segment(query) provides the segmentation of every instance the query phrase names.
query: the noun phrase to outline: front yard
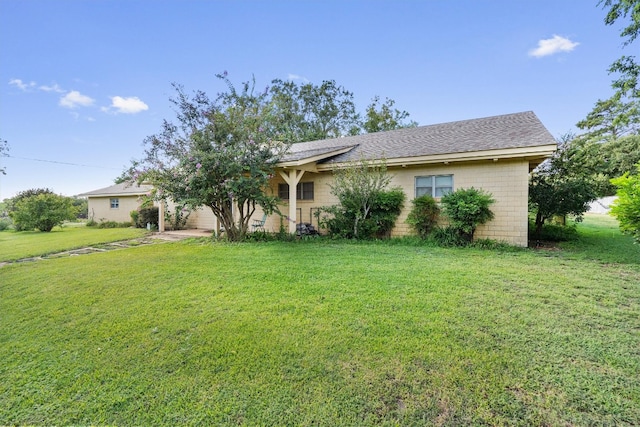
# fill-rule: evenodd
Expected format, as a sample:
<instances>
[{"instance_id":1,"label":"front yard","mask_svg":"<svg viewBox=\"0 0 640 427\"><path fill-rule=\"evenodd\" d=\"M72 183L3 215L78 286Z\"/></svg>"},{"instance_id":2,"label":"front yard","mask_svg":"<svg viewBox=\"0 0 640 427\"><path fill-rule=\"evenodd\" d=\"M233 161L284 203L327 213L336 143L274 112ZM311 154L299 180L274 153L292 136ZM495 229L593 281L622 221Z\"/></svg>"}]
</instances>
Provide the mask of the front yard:
<instances>
[{"instance_id":1,"label":"front yard","mask_svg":"<svg viewBox=\"0 0 640 427\"><path fill-rule=\"evenodd\" d=\"M7 265L0 272L0 424L239 425L640 425L640 248L607 224L587 219L585 239L555 251L451 249L380 243L317 242L228 244L191 240L34 263ZM590 246L613 245L616 250L583 251Z\"/></svg>"}]
</instances>

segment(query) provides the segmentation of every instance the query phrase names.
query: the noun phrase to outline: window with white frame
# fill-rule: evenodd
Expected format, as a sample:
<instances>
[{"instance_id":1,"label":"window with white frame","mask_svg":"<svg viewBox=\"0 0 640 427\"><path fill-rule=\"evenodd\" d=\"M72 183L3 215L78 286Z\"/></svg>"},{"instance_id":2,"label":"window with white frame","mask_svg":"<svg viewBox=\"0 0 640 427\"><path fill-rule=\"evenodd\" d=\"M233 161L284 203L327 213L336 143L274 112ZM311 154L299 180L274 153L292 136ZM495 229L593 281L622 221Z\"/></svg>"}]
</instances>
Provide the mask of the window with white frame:
<instances>
[{"instance_id":1,"label":"window with white frame","mask_svg":"<svg viewBox=\"0 0 640 427\"><path fill-rule=\"evenodd\" d=\"M296 189L296 200L314 200L314 182L303 182L297 184ZM285 200L289 200L289 185L285 183L280 183L282 184L278 184L278 195L280 199Z\"/></svg>"},{"instance_id":2,"label":"window with white frame","mask_svg":"<svg viewBox=\"0 0 640 427\"><path fill-rule=\"evenodd\" d=\"M110 201L110 205L111 209L118 209L119 207L119 199L117 198L111 198Z\"/></svg>"},{"instance_id":3,"label":"window with white frame","mask_svg":"<svg viewBox=\"0 0 640 427\"><path fill-rule=\"evenodd\" d=\"M419 176L415 178L415 196L418 197L425 195L430 195L435 198L441 197L453 191L453 175L429 175L427 176Z\"/></svg>"}]
</instances>

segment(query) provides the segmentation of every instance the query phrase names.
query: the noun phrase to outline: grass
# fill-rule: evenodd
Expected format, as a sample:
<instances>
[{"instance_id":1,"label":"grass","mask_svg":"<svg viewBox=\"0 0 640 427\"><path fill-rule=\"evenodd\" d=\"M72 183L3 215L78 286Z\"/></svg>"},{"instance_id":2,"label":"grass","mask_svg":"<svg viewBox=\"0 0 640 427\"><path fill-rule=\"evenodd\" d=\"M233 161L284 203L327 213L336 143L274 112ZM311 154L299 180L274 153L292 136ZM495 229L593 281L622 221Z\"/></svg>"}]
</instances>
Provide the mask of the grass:
<instances>
[{"instance_id":1,"label":"grass","mask_svg":"<svg viewBox=\"0 0 640 427\"><path fill-rule=\"evenodd\" d=\"M580 233L580 237L577 241L565 242L561 246L566 252L566 256L580 259L591 260L595 260L607 263L640 264L640 245L633 243L633 239L626 235L622 235L618 229L618 224L616 219L607 215L587 214L583 223L578 223Z\"/></svg>"},{"instance_id":2,"label":"grass","mask_svg":"<svg viewBox=\"0 0 640 427\"><path fill-rule=\"evenodd\" d=\"M7 261L12 261L25 258L45 255L88 246L141 237L146 234L146 230L130 228L106 229L72 226L57 227L48 233L33 231L18 232L6 230L0 233L0 262Z\"/></svg>"},{"instance_id":3,"label":"grass","mask_svg":"<svg viewBox=\"0 0 640 427\"><path fill-rule=\"evenodd\" d=\"M640 257L612 264L605 253L591 257L581 254L579 245L558 251L451 249L369 243L357 244L323 242L219 244L193 240L0 268L0 424L237 425L640 425ZM592 227L582 245L610 239L604 227L588 220L582 227Z\"/></svg>"}]
</instances>

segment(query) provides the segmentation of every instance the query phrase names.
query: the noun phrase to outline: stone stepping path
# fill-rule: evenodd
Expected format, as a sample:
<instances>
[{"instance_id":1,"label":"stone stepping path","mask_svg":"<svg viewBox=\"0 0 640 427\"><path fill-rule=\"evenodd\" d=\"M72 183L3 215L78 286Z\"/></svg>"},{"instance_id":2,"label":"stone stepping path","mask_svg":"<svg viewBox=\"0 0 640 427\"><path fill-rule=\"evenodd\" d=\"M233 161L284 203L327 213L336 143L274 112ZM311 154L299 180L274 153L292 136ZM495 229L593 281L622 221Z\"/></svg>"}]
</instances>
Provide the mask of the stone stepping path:
<instances>
[{"instance_id":1,"label":"stone stepping path","mask_svg":"<svg viewBox=\"0 0 640 427\"><path fill-rule=\"evenodd\" d=\"M183 240L175 236L166 236L158 234L146 237L122 241L99 244L76 249L68 250L40 256L24 258L17 260L0 262L0 267L10 264L28 262L33 262L48 259L53 259L74 256L111 251L112 250L123 249L145 245L147 245L170 241Z\"/></svg>"}]
</instances>

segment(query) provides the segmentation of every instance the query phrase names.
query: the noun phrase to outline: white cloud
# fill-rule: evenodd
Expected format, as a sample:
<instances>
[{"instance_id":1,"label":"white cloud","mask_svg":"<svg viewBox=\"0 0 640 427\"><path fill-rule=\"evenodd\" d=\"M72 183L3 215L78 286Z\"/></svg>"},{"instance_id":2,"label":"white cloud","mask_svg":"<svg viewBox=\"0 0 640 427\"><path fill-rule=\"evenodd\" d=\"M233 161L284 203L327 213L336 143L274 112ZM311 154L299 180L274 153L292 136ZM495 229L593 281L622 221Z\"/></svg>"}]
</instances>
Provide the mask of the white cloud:
<instances>
[{"instance_id":1,"label":"white cloud","mask_svg":"<svg viewBox=\"0 0 640 427\"><path fill-rule=\"evenodd\" d=\"M13 79L9 81L9 84L15 86L24 91L29 91L29 90L37 87L37 89L46 92L65 93L66 91L61 88L58 84L54 84L50 86L42 85L38 86L36 82L32 81L28 83L24 82L20 79Z\"/></svg>"},{"instance_id":2,"label":"white cloud","mask_svg":"<svg viewBox=\"0 0 640 427\"><path fill-rule=\"evenodd\" d=\"M102 108L103 112L108 112L115 111L115 113L130 114L135 114L144 111L148 110L149 106L137 97L125 97L115 96L111 98L112 102L111 106Z\"/></svg>"},{"instance_id":3,"label":"white cloud","mask_svg":"<svg viewBox=\"0 0 640 427\"><path fill-rule=\"evenodd\" d=\"M9 84L15 86L24 91L26 91L36 86L36 83L32 81L28 83L24 82L20 79L13 79L9 81Z\"/></svg>"},{"instance_id":4,"label":"white cloud","mask_svg":"<svg viewBox=\"0 0 640 427\"><path fill-rule=\"evenodd\" d=\"M553 37L549 39L543 39L538 41L538 47L529 51L529 55L535 57L542 57L551 55L562 52L570 52L576 48L579 44L568 39L554 34Z\"/></svg>"},{"instance_id":5,"label":"white cloud","mask_svg":"<svg viewBox=\"0 0 640 427\"><path fill-rule=\"evenodd\" d=\"M83 95L77 91L71 91L64 96L60 98L59 105L64 107L73 109L80 106L85 107L90 106L94 103L93 99L87 96Z\"/></svg>"},{"instance_id":6,"label":"white cloud","mask_svg":"<svg viewBox=\"0 0 640 427\"><path fill-rule=\"evenodd\" d=\"M288 80L300 80L304 82L305 83L309 83L309 80L305 77L290 73L288 76Z\"/></svg>"},{"instance_id":7,"label":"white cloud","mask_svg":"<svg viewBox=\"0 0 640 427\"><path fill-rule=\"evenodd\" d=\"M60 88L58 84L55 84L51 86L42 85L37 88L43 91L48 92L64 93L65 91L61 88Z\"/></svg>"}]
</instances>

